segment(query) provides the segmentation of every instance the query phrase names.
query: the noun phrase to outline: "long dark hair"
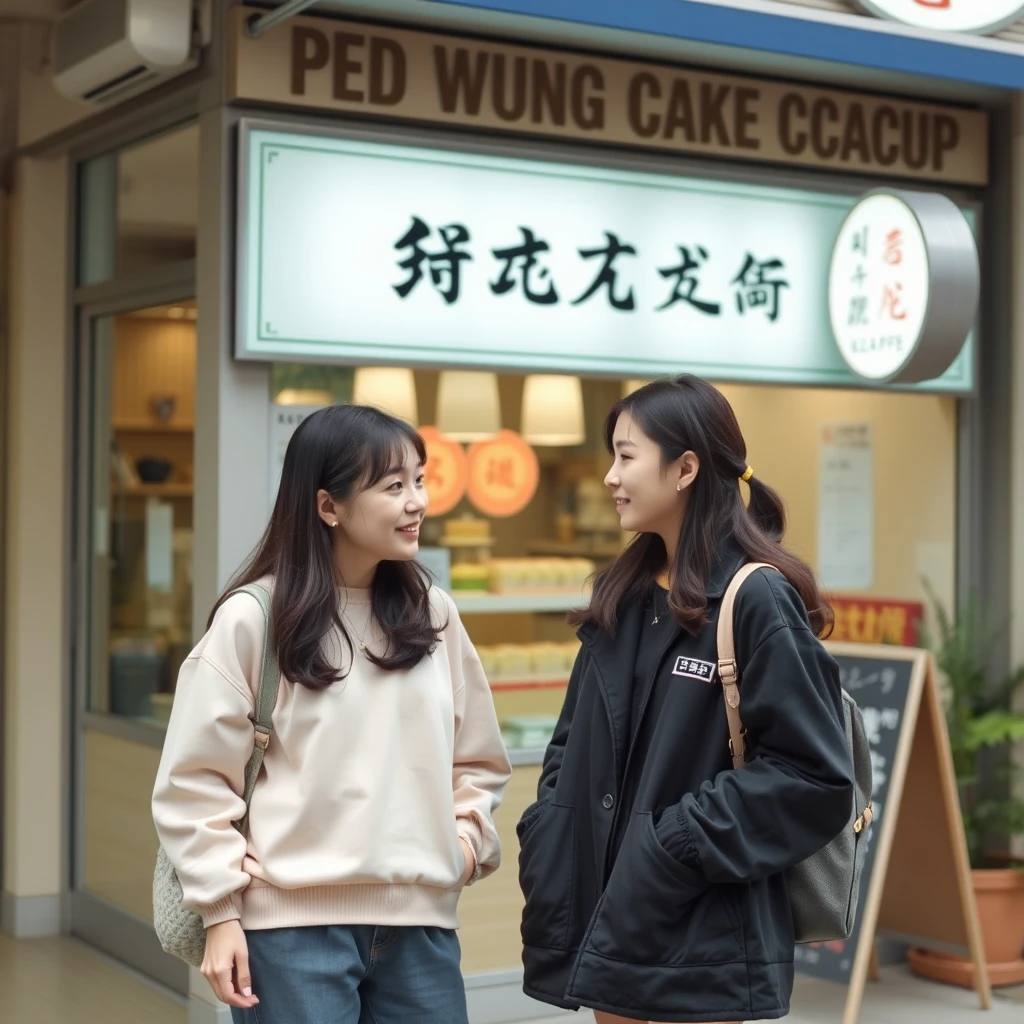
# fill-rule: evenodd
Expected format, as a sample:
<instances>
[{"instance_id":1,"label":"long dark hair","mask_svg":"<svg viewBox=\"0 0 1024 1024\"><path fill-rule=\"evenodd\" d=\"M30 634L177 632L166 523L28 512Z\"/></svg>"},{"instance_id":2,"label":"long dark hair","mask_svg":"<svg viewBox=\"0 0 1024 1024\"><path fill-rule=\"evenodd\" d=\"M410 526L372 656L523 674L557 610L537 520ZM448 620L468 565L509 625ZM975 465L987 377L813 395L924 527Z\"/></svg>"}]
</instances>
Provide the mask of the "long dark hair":
<instances>
[{"instance_id":1,"label":"long dark hair","mask_svg":"<svg viewBox=\"0 0 1024 1024\"><path fill-rule=\"evenodd\" d=\"M271 619L272 636L282 674L290 681L320 691L345 676L325 655L322 642L332 629L337 628L352 654L352 641L341 620L336 569L329 527L319 518L317 492L324 489L336 501L343 502L380 482L389 471L406 460L406 444L410 444L425 464L426 449L418 433L404 422L369 406L334 405L311 414L297 428L287 447L279 492L270 521L258 546L221 595L210 616L210 623L218 608L234 590L269 576L274 579ZM417 562L385 561L378 566L372 586L372 614L386 641L384 656L366 655L379 667L390 670L412 667L435 648L445 624L432 622L429 575Z\"/></svg>"},{"instance_id":2,"label":"long dark hair","mask_svg":"<svg viewBox=\"0 0 1024 1024\"><path fill-rule=\"evenodd\" d=\"M750 499L746 506L740 492L740 478L747 470L746 445L733 409L720 391L701 379L689 374L650 383L614 404L605 422L605 443L611 454L615 427L620 416L627 412L638 428L661 448L663 468L692 451L701 463L682 524L674 565L670 567L670 607L679 624L694 634L706 624L706 588L719 547L731 534L752 562L767 562L780 570L802 599L815 632L821 637L830 633L834 618L830 605L820 591L810 567L781 546L786 521L782 500L773 489L753 476L749 481ZM597 575L590 607L573 615L572 624L593 623L613 635L617 633L619 611L626 601L648 599L658 576L666 567L667 551L660 535L640 534L613 563Z\"/></svg>"}]
</instances>

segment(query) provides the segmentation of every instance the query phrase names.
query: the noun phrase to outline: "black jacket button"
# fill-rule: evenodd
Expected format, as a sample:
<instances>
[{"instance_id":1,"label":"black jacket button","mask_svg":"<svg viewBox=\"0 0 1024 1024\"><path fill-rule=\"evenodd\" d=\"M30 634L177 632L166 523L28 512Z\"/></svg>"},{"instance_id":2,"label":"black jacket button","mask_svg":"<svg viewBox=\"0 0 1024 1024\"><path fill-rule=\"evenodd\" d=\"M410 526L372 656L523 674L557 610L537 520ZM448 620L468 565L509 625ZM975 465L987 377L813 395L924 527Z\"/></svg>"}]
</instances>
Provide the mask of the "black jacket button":
<instances>
[{"instance_id":1,"label":"black jacket button","mask_svg":"<svg viewBox=\"0 0 1024 1024\"><path fill-rule=\"evenodd\" d=\"M608 810L612 809L614 805L614 797L610 794L606 794L603 798L602 803L603 807Z\"/></svg>"}]
</instances>

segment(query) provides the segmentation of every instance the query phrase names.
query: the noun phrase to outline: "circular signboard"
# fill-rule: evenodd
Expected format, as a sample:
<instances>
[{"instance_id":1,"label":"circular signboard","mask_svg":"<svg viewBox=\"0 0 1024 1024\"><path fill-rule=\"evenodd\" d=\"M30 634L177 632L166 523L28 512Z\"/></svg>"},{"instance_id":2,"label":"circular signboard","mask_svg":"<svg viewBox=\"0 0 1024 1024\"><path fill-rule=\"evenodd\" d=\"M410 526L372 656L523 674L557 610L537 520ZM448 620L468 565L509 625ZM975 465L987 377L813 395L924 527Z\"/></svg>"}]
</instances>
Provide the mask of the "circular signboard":
<instances>
[{"instance_id":1,"label":"circular signboard","mask_svg":"<svg viewBox=\"0 0 1024 1024\"><path fill-rule=\"evenodd\" d=\"M877 383L916 383L940 377L956 359L974 323L980 291L980 271L975 240L965 217L952 201L942 194L879 189L866 194L848 215L841 228L833 250L829 278L829 313L835 341L848 367L862 378Z\"/></svg>"},{"instance_id":2,"label":"circular signboard","mask_svg":"<svg viewBox=\"0 0 1024 1024\"><path fill-rule=\"evenodd\" d=\"M494 517L506 517L516 515L528 505L536 492L539 481L539 467L536 453L516 432L503 429L494 438L474 443L469 450L469 473L468 498L483 515Z\"/></svg>"},{"instance_id":3,"label":"circular signboard","mask_svg":"<svg viewBox=\"0 0 1024 1024\"><path fill-rule=\"evenodd\" d=\"M996 32L1024 16L1024 3L1019 0L860 0L861 6L871 13L881 17L921 28L984 34Z\"/></svg>"},{"instance_id":4,"label":"circular signboard","mask_svg":"<svg viewBox=\"0 0 1024 1024\"><path fill-rule=\"evenodd\" d=\"M426 448L425 484L429 501L426 515L433 517L445 515L457 507L465 493L469 475L467 458L462 445L440 434L434 426L424 426L419 431Z\"/></svg>"}]
</instances>

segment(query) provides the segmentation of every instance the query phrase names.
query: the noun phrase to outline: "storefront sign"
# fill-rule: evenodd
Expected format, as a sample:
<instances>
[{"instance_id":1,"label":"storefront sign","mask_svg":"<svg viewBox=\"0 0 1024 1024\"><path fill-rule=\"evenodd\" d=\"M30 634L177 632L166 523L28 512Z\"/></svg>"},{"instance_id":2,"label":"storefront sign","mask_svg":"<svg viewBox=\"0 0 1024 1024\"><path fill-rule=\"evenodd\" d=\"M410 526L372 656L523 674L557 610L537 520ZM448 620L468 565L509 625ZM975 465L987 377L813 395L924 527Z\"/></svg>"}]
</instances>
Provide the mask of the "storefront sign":
<instances>
[{"instance_id":1,"label":"storefront sign","mask_svg":"<svg viewBox=\"0 0 1024 1024\"><path fill-rule=\"evenodd\" d=\"M957 357L974 323L980 294L980 265L974 237L964 216L950 199L940 194L878 190L869 194L853 208L839 233L832 256L829 287L829 310L833 333L842 356L853 372L872 382L915 383L941 376Z\"/></svg>"},{"instance_id":2,"label":"storefront sign","mask_svg":"<svg viewBox=\"0 0 1024 1024\"><path fill-rule=\"evenodd\" d=\"M1024 16L1024 4L1019 0L860 0L861 5L870 12L880 17L921 28L984 34L996 32Z\"/></svg>"},{"instance_id":3,"label":"storefront sign","mask_svg":"<svg viewBox=\"0 0 1024 1024\"><path fill-rule=\"evenodd\" d=\"M442 516L455 509L465 494L469 473L465 450L459 443L446 438L433 426L425 426L418 429L427 449L427 461L425 469L425 484L429 500L427 515L433 517Z\"/></svg>"},{"instance_id":4,"label":"storefront sign","mask_svg":"<svg viewBox=\"0 0 1024 1024\"><path fill-rule=\"evenodd\" d=\"M481 41L420 31L313 18L294 18L255 40L244 32L244 20L252 11L235 9L232 99L359 113L366 115L591 141L764 162L972 184L987 183L987 115L979 111L652 64Z\"/></svg>"},{"instance_id":5,"label":"storefront sign","mask_svg":"<svg viewBox=\"0 0 1024 1024\"><path fill-rule=\"evenodd\" d=\"M873 599L857 599L832 596L831 601L835 616L835 626L829 639L833 641L872 644L884 644L905 647L917 647L920 641L919 628L925 615L924 607L921 603Z\"/></svg>"},{"instance_id":6,"label":"storefront sign","mask_svg":"<svg viewBox=\"0 0 1024 1024\"><path fill-rule=\"evenodd\" d=\"M833 243L854 200L850 196L754 186L252 129L242 128L237 354L240 358L483 368L652 377L685 369L719 380L856 386L863 382L845 366L830 333L827 303L828 269ZM971 389L970 344L944 378L927 386L935 392Z\"/></svg>"},{"instance_id":7,"label":"storefront sign","mask_svg":"<svg viewBox=\"0 0 1024 1024\"><path fill-rule=\"evenodd\" d=\"M503 429L492 439L474 443L469 450L469 476L468 495L471 502L483 515L497 518L514 516L527 507L535 495L539 481L539 467L536 453L517 433Z\"/></svg>"}]
</instances>

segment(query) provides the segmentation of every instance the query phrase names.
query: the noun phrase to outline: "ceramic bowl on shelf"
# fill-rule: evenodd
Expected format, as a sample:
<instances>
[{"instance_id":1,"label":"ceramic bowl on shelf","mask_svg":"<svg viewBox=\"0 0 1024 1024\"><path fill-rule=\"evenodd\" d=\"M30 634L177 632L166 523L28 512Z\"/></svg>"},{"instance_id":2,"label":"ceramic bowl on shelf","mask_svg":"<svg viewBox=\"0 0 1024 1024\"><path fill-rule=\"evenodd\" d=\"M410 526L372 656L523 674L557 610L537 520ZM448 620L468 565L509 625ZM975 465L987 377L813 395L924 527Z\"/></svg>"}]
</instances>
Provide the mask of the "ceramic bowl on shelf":
<instances>
[{"instance_id":1,"label":"ceramic bowl on shelf","mask_svg":"<svg viewBox=\"0 0 1024 1024\"><path fill-rule=\"evenodd\" d=\"M157 420L163 423L169 423L173 417L176 406L176 396L165 394L156 394L151 397L150 402L150 406L153 413Z\"/></svg>"},{"instance_id":2,"label":"ceramic bowl on shelf","mask_svg":"<svg viewBox=\"0 0 1024 1024\"><path fill-rule=\"evenodd\" d=\"M165 459L149 456L137 460L136 467L139 477L144 484L160 484L167 481L171 473L173 466L171 462Z\"/></svg>"}]
</instances>

